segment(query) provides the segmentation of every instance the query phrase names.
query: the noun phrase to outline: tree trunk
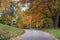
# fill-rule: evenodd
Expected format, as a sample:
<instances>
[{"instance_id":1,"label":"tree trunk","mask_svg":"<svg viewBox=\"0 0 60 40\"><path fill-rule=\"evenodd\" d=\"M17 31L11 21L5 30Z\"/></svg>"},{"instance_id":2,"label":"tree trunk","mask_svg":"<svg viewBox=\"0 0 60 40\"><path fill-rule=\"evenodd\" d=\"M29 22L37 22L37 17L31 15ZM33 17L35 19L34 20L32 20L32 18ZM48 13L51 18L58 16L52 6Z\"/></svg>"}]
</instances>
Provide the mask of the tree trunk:
<instances>
[{"instance_id":1,"label":"tree trunk","mask_svg":"<svg viewBox=\"0 0 60 40\"><path fill-rule=\"evenodd\" d=\"M59 17L60 15L60 11L58 11L56 15L55 24L55 28L58 28Z\"/></svg>"}]
</instances>

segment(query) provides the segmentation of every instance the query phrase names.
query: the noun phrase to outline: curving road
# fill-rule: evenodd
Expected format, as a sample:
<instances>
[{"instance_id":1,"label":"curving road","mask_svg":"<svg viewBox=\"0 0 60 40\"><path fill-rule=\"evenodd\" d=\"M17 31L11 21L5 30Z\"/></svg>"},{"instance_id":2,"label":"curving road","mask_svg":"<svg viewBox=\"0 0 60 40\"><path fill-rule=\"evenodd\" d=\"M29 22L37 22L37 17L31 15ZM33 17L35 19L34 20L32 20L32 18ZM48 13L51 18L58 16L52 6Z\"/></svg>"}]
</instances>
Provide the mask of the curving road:
<instances>
[{"instance_id":1,"label":"curving road","mask_svg":"<svg viewBox=\"0 0 60 40\"><path fill-rule=\"evenodd\" d=\"M49 34L49 33L37 30L34 30L30 29L32 30L26 29L25 28L25 33L23 35L22 34L18 40L57 40Z\"/></svg>"}]
</instances>

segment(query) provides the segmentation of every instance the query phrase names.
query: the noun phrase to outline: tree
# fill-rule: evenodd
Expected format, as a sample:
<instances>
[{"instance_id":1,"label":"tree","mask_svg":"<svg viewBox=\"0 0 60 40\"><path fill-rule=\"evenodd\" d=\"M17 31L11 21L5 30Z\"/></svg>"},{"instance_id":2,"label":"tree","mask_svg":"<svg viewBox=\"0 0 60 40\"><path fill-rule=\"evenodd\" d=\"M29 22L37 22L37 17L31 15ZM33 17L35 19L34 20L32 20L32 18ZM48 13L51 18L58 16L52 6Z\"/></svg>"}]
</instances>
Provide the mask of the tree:
<instances>
[{"instance_id":1,"label":"tree","mask_svg":"<svg viewBox=\"0 0 60 40\"><path fill-rule=\"evenodd\" d=\"M0 6L1 8L1 4L2 0L0 0Z\"/></svg>"},{"instance_id":2,"label":"tree","mask_svg":"<svg viewBox=\"0 0 60 40\"><path fill-rule=\"evenodd\" d=\"M33 19L35 20L36 19L38 18L39 19L37 20L41 20L45 19L46 17L46 20L47 24L49 23L47 21L49 20L47 18L49 18L53 19L55 14L54 13L53 7L51 6L54 6L54 2L52 1L47 1L49 0L44 1L40 0L33 0L35 1L31 2L31 5L29 9L28 10L30 11L27 11L27 14L31 15L35 17L36 16L37 18ZM43 19L41 18L38 17L40 17L41 16L44 17ZM37 13L38 14L41 15L39 16L37 17ZM37 23L39 21L34 21ZM45 17L43 16L45 15ZM44 3L43 4L43 2L44 2ZM52 16L52 14L53 14L53 15ZM41 23L41 22L40 21L40 23ZM43 25L43 24L42 23L42 25ZM35 14L36 14L36 15L35 15Z\"/></svg>"},{"instance_id":3,"label":"tree","mask_svg":"<svg viewBox=\"0 0 60 40\"><path fill-rule=\"evenodd\" d=\"M55 21L55 28L59 27L58 26L59 19L60 13L60 0L56 0L57 8L56 9L56 13L55 18L56 16Z\"/></svg>"}]
</instances>

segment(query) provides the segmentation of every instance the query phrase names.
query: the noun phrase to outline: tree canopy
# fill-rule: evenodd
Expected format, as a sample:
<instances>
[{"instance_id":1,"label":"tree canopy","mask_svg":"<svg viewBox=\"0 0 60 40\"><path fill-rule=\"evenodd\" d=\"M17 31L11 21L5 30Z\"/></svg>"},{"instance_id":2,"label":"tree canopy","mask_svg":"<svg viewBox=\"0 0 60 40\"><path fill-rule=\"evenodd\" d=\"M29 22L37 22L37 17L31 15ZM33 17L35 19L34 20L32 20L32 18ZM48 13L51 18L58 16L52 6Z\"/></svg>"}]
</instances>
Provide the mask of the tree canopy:
<instances>
[{"instance_id":1,"label":"tree canopy","mask_svg":"<svg viewBox=\"0 0 60 40\"><path fill-rule=\"evenodd\" d=\"M16 0L0 0L0 10L2 10L2 11L6 11L6 15L7 15L7 17L12 18L11 20L14 18L16 21L18 25L18 23L21 24L21 27L23 25L23 28L24 26L29 26L31 25L38 28L42 28L42 27L53 27L55 22L55 20L57 16L55 15L58 14L57 12L58 12L58 9L60 9L60 6L59 6L60 4L59 4L60 1L57 0L18 0L16 1ZM16 18L18 18L17 20ZM10 15L8 16L8 15ZM4 13L4 12L3 12ZM10 17L9 16L10 16ZM18 20L18 21L17 21Z\"/></svg>"}]
</instances>

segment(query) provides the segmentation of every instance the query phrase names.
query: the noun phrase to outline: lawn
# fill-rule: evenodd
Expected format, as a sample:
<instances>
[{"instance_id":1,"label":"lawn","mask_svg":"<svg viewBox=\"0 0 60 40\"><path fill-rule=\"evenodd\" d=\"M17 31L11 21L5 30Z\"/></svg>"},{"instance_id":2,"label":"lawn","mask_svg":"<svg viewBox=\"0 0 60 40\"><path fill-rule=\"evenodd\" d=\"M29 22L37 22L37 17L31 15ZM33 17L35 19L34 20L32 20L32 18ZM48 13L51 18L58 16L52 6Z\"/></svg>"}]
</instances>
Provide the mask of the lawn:
<instances>
[{"instance_id":1,"label":"lawn","mask_svg":"<svg viewBox=\"0 0 60 40\"><path fill-rule=\"evenodd\" d=\"M47 32L48 32L54 36L58 39L60 39L60 29L42 29Z\"/></svg>"},{"instance_id":2,"label":"lawn","mask_svg":"<svg viewBox=\"0 0 60 40\"><path fill-rule=\"evenodd\" d=\"M22 34L24 31L23 29L17 28L11 26L0 24L0 40L8 39L12 37L15 37Z\"/></svg>"}]
</instances>

